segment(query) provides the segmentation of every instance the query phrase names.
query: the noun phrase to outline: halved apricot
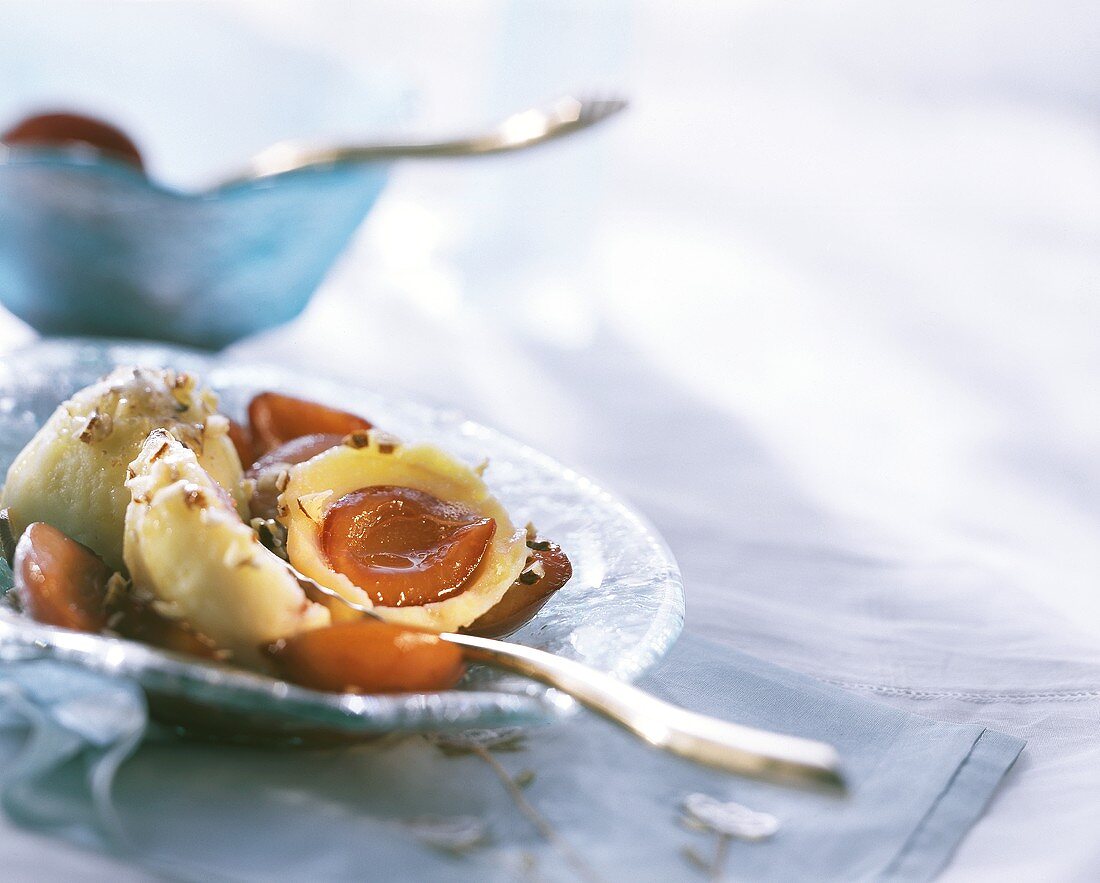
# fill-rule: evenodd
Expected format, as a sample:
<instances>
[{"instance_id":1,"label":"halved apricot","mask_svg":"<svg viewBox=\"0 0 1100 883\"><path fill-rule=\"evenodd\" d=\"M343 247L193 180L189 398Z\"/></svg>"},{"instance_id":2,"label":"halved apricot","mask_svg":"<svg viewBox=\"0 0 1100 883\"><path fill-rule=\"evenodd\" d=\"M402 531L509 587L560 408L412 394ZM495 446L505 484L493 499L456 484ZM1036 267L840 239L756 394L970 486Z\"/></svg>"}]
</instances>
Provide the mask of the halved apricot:
<instances>
[{"instance_id":1,"label":"halved apricot","mask_svg":"<svg viewBox=\"0 0 1100 883\"><path fill-rule=\"evenodd\" d=\"M572 577L572 568L568 558L558 545L545 541L537 541L531 544L535 561L541 563L541 576L538 568L529 568L508 590L500 601L470 625L460 630L464 633L485 637L498 637L510 634L524 625L534 617L552 595ZM534 574L534 580L528 579L528 574Z\"/></svg>"},{"instance_id":2,"label":"halved apricot","mask_svg":"<svg viewBox=\"0 0 1100 883\"><path fill-rule=\"evenodd\" d=\"M453 686L464 674L464 664L461 649L432 633L366 618L361 620L308 630L274 643L265 648L280 675L287 680L313 689L332 692L373 693L423 692L444 690Z\"/></svg>"},{"instance_id":3,"label":"halved apricot","mask_svg":"<svg viewBox=\"0 0 1100 883\"><path fill-rule=\"evenodd\" d=\"M246 474L250 478L257 479L250 502L250 509L253 515L259 517L268 517L276 510L278 497L281 491L278 482L262 480L266 471L276 467L280 470L301 463L342 443L346 436L331 434L314 434L293 439L280 445L256 460ZM278 476L276 472L268 474L269 478Z\"/></svg>"},{"instance_id":4,"label":"halved apricot","mask_svg":"<svg viewBox=\"0 0 1100 883\"><path fill-rule=\"evenodd\" d=\"M25 613L38 622L93 633L109 630L121 636L165 649L211 659L218 657L217 649L210 640L198 633L186 622L165 617L156 611L151 602L125 592L109 592L108 585L113 572L93 551L46 523L36 522L28 526L16 546L13 567L15 590Z\"/></svg>"},{"instance_id":5,"label":"halved apricot","mask_svg":"<svg viewBox=\"0 0 1100 883\"><path fill-rule=\"evenodd\" d=\"M61 112L34 115L23 119L0 136L0 141L10 145L51 146L86 145L129 163L139 169L143 169L143 161L139 150L130 137L120 129L105 121L82 114Z\"/></svg>"},{"instance_id":6,"label":"halved apricot","mask_svg":"<svg viewBox=\"0 0 1100 883\"><path fill-rule=\"evenodd\" d=\"M88 632L98 632L106 627L109 614L106 608L107 583L113 572L93 551L46 523L36 522L29 525L16 545L13 566L15 590L25 613L38 622Z\"/></svg>"},{"instance_id":7,"label":"halved apricot","mask_svg":"<svg viewBox=\"0 0 1100 883\"><path fill-rule=\"evenodd\" d=\"M254 456L259 457L290 440L308 435L327 434L343 436L362 430L369 430L372 424L357 415L331 408L322 404L273 392L263 392L253 397L248 409Z\"/></svg>"},{"instance_id":8,"label":"halved apricot","mask_svg":"<svg viewBox=\"0 0 1100 883\"><path fill-rule=\"evenodd\" d=\"M415 488L382 485L365 487L344 495L326 510L319 543L331 567L348 577L354 585L367 592L374 604L387 607L418 606L458 595L469 585L486 552L496 530L496 521Z\"/></svg>"},{"instance_id":9,"label":"halved apricot","mask_svg":"<svg viewBox=\"0 0 1100 883\"><path fill-rule=\"evenodd\" d=\"M346 436L328 433L318 433L303 436L284 442L257 459L249 471L253 474L279 464L294 465L301 463L340 444Z\"/></svg>"}]
</instances>

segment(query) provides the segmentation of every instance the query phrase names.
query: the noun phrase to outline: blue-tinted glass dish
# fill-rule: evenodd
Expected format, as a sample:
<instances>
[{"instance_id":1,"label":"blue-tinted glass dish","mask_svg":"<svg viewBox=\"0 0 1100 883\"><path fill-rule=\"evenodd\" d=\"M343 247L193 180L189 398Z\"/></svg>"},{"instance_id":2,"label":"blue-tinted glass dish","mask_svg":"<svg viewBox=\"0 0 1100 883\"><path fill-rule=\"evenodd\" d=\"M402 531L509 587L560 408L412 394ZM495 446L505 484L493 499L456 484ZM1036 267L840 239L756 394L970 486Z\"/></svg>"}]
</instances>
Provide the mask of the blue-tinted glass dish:
<instances>
[{"instance_id":1,"label":"blue-tinted glass dish","mask_svg":"<svg viewBox=\"0 0 1100 883\"><path fill-rule=\"evenodd\" d=\"M184 192L160 185L126 163L90 151L31 148L0 149L0 303L43 334L75 334L154 338L214 349L297 316L376 201L386 182L387 166L345 164L286 173L255 181L198 192Z\"/></svg>"},{"instance_id":2,"label":"blue-tinted glass dish","mask_svg":"<svg viewBox=\"0 0 1100 883\"><path fill-rule=\"evenodd\" d=\"M518 523L533 522L541 534L558 542L570 557L575 575L530 622L508 639L581 661L626 680L634 680L661 659L678 636L685 613L680 571L663 541L639 514L583 476L523 444L452 412L267 366L229 361L179 348L143 343L52 341L34 345L0 362L0 468L4 469L62 400L119 364L172 367L197 373L220 394L224 411L240 419L250 396L261 389L279 389L355 411L399 436L438 444L473 465L488 457L487 482ZM486 669L472 671L457 689L440 693L390 696L347 696L315 692L252 673L188 660L131 642L52 629L0 612L0 659L34 657L42 652L35 642L45 630L64 637L71 661L92 669L134 678L146 688L154 708L172 720L184 719L191 731L250 741L315 741L319 738L356 738L396 731L458 729L507 726L552 720L575 707L567 697L515 676Z\"/></svg>"},{"instance_id":3,"label":"blue-tinted glass dish","mask_svg":"<svg viewBox=\"0 0 1100 883\"><path fill-rule=\"evenodd\" d=\"M186 3L105 4L46 1L5 5L0 45L0 133L30 114L67 111L90 115L122 128L140 148L149 174L91 152L0 147L0 303L43 333L124 336L178 341L210 350L290 319L301 310L379 196L388 175L385 166L331 167L228 188L216 186L267 146L286 140L339 145L397 136L414 112L417 99L402 72L364 59L353 68L290 32L267 28L244 8L212 3L198 16Z\"/></svg>"}]
</instances>

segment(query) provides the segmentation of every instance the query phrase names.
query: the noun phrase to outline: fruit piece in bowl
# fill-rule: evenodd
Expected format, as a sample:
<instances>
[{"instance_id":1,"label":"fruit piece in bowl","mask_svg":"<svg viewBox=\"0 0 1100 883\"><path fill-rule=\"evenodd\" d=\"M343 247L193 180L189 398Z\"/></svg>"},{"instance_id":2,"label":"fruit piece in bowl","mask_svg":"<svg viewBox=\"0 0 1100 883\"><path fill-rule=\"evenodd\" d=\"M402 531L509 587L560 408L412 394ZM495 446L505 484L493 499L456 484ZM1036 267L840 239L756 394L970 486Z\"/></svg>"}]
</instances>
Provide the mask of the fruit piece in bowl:
<instances>
[{"instance_id":1,"label":"fruit piece in bowl","mask_svg":"<svg viewBox=\"0 0 1100 883\"><path fill-rule=\"evenodd\" d=\"M214 642L197 631L188 622L165 616L159 612L152 597L134 592L93 551L45 523L35 522L28 526L15 548L13 560L14 588L22 612L39 622L85 632L111 632L158 647L206 659L218 659L222 656Z\"/></svg>"},{"instance_id":2,"label":"fruit piece in bowl","mask_svg":"<svg viewBox=\"0 0 1100 883\"><path fill-rule=\"evenodd\" d=\"M0 135L0 143L9 146L73 149L84 151L91 151L129 163L138 169L143 171L144 164L140 151L129 135L109 122L83 114L71 112L51 112L35 114L24 118Z\"/></svg>"}]
</instances>

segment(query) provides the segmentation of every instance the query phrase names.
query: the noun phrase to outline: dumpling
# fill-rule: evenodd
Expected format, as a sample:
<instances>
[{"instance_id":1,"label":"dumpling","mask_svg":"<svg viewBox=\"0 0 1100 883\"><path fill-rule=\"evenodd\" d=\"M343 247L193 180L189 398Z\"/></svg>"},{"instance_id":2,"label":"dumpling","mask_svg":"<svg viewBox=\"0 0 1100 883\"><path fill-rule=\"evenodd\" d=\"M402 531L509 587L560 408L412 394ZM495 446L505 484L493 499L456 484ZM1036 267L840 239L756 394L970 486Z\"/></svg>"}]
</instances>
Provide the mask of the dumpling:
<instances>
[{"instance_id":1,"label":"dumpling","mask_svg":"<svg viewBox=\"0 0 1100 883\"><path fill-rule=\"evenodd\" d=\"M126 510L124 559L135 587L156 597L158 613L185 620L220 647L230 651L234 662L253 668L264 668L261 646L331 622L328 610L309 601L283 561L263 546L251 528L242 522L230 497L200 464L195 453L164 430L153 430L130 467L133 476L125 483L132 498Z\"/></svg>"},{"instance_id":2,"label":"dumpling","mask_svg":"<svg viewBox=\"0 0 1100 883\"><path fill-rule=\"evenodd\" d=\"M435 447L425 444L405 445L374 431L353 433L341 444L290 468L279 481L283 488L279 501L279 519L287 529L287 554L292 564L305 575L394 623L451 632L470 624L498 603L522 572L528 559L525 529L517 529L476 471Z\"/></svg>"},{"instance_id":3,"label":"dumpling","mask_svg":"<svg viewBox=\"0 0 1100 883\"><path fill-rule=\"evenodd\" d=\"M162 428L196 452L202 467L233 496L240 512L247 513L247 503L240 486L242 475L241 464L228 435L229 420L216 413L217 402L214 394L198 386L192 374L142 368L119 368L98 382L77 392L72 398L60 405L10 466L0 501L1 506L8 507L16 536L32 522L44 521L94 550L113 570L123 568L123 524L130 495L125 486L127 468L152 430Z\"/></svg>"}]
</instances>

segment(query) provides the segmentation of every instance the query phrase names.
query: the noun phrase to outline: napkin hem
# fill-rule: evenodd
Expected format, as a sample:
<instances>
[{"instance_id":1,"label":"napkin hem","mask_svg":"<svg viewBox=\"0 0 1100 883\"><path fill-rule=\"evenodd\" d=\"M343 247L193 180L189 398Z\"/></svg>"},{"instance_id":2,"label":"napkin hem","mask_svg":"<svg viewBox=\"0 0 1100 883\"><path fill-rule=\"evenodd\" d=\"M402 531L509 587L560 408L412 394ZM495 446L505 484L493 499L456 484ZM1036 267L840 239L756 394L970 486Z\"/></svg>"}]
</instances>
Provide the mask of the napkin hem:
<instances>
[{"instance_id":1,"label":"napkin hem","mask_svg":"<svg viewBox=\"0 0 1100 883\"><path fill-rule=\"evenodd\" d=\"M1100 689L1075 689L1071 688L1039 691L1024 691L992 692L949 690L933 690L832 679L821 679L824 683L891 696L900 696L912 699L954 699L975 703L986 703L1005 702L1020 703L1058 701L1079 701L1100 698Z\"/></svg>"},{"instance_id":2,"label":"napkin hem","mask_svg":"<svg viewBox=\"0 0 1100 883\"><path fill-rule=\"evenodd\" d=\"M1024 740L991 729L983 729L936 800L906 841L885 872L882 879L910 883L921 883L934 879L946 865L963 839L981 815L1004 777L1015 762L1026 744Z\"/></svg>"}]
</instances>

